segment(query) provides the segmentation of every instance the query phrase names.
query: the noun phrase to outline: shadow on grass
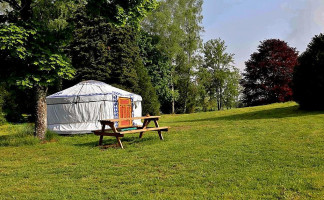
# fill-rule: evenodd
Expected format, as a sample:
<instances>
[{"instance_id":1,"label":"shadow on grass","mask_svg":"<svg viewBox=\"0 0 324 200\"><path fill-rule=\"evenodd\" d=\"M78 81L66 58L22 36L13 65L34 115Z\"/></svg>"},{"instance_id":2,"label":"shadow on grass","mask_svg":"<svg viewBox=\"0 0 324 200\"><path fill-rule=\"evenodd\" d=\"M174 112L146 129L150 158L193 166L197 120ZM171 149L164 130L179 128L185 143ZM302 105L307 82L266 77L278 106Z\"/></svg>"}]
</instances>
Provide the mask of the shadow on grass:
<instances>
[{"instance_id":1,"label":"shadow on grass","mask_svg":"<svg viewBox=\"0 0 324 200\"><path fill-rule=\"evenodd\" d=\"M310 116L315 115L324 114L324 111L308 111L300 110L298 105L293 106L281 108L276 108L264 110L250 112L238 114L208 118L194 120L178 121L179 122L192 122L213 121L224 120L231 121L249 120L268 119L280 119L284 118L297 117Z\"/></svg>"},{"instance_id":2,"label":"shadow on grass","mask_svg":"<svg viewBox=\"0 0 324 200\"><path fill-rule=\"evenodd\" d=\"M84 147L93 147L108 148L119 148L118 144L117 146L117 141L115 137L110 137L108 136L104 137L103 144L102 146L99 146L99 136L97 141L90 142L79 144L74 144L75 146ZM154 138L153 136L150 136L141 138L129 137L125 137L121 138L121 143L122 141L123 145L130 145L138 143L141 143L145 141L150 141L154 140ZM158 136L157 137L158 139Z\"/></svg>"}]
</instances>

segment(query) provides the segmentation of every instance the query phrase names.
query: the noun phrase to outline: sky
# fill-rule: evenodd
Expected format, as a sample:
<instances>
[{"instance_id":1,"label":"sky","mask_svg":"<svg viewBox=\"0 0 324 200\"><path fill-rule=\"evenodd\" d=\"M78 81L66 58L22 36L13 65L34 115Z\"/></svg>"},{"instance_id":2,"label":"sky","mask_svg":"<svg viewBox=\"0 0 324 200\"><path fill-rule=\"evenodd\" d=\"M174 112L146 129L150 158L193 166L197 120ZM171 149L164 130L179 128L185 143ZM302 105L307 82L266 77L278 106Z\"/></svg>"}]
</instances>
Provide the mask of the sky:
<instances>
[{"instance_id":1,"label":"sky","mask_svg":"<svg viewBox=\"0 0 324 200\"><path fill-rule=\"evenodd\" d=\"M290 47L295 47L300 54L305 51L308 44L314 36L324 32L324 0L204 0L203 9L203 24L205 31L202 35L203 41L206 42L211 39L222 38L227 46L227 52L234 53L235 66L243 73L245 66L244 62L247 61L252 53L257 51L257 48L261 41L268 39L278 39L286 41Z\"/></svg>"}]
</instances>

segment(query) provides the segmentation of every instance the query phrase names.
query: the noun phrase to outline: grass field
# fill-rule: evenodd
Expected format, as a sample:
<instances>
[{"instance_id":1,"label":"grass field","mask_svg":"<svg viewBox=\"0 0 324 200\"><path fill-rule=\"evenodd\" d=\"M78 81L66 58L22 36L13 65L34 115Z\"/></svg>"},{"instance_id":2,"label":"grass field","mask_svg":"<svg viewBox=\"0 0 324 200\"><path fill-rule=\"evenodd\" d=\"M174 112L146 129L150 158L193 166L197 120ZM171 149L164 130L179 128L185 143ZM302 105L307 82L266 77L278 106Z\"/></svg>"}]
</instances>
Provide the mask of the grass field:
<instances>
[{"instance_id":1,"label":"grass field","mask_svg":"<svg viewBox=\"0 0 324 200\"><path fill-rule=\"evenodd\" d=\"M56 141L43 144L31 142L7 142L9 136L25 125L7 125L0 127L0 199L324 199L324 112L308 112L300 111L294 102L216 112L199 113L184 115L164 115L160 121L160 126L171 126L170 132L164 134L165 141L160 141L158 136L154 131L144 135L143 139L138 139L138 135L127 135L123 140L125 150L114 148L115 139L106 136L104 142L108 147L101 149L97 147L98 137L91 134L87 135L68 137L59 137Z\"/></svg>"}]
</instances>

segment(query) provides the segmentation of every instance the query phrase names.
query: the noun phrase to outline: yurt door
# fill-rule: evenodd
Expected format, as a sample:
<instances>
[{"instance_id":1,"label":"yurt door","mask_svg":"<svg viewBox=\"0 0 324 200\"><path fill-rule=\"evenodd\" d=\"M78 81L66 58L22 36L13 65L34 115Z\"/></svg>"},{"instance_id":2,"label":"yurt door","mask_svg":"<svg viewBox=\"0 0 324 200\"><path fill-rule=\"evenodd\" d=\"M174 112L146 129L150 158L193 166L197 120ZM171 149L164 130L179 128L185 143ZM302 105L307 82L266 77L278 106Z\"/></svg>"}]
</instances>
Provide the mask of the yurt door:
<instances>
[{"instance_id":1,"label":"yurt door","mask_svg":"<svg viewBox=\"0 0 324 200\"><path fill-rule=\"evenodd\" d=\"M119 118L131 118L132 116L132 108L131 99L129 98L121 98L121 96L118 100L119 108ZM124 120L119 122L119 127L124 127L133 125L132 124L132 120Z\"/></svg>"}]
</instances>

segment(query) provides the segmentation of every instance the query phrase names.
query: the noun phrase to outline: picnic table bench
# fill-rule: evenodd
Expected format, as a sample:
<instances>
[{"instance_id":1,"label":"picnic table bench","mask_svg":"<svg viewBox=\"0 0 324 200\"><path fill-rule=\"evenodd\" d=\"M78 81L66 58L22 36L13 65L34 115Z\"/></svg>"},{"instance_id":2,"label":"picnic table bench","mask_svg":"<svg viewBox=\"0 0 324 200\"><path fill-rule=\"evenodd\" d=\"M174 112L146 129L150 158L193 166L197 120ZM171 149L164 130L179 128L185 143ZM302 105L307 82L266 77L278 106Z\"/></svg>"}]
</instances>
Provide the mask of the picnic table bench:
<instances>
[{"instance_id":1,"label":"picnic table bench","mask_svg":"<svg viewBox=\"0 0 324 200\"><path fill-rule=\"evenodd\" d=\"M103 136L111 136L116 137L119 146L123 149L123 146L121 142L120 138L124 137L125 134L129 134L140 133L139 138L142 138L144 132L151 131L157 131L159 136L162 141L163 139L162 131L168 131L169 127L159 127L158 121L160 117L161 116L145 116L141 117L125 118L113 119L99 120L102 126L102 130L91 131L96 135L100 136L99 143L99 145L102 145L103 140ZM123 126L115 127L115 122L120 122L130 120L131 122L134 120L140 120L144 120L144 121L142 126ZM148 126L151 121L153 121L155 125L155 127L148 127ZM107 125L111 128L110 129L106 129L106 125Z\"/></svg>"}]
</instances>

